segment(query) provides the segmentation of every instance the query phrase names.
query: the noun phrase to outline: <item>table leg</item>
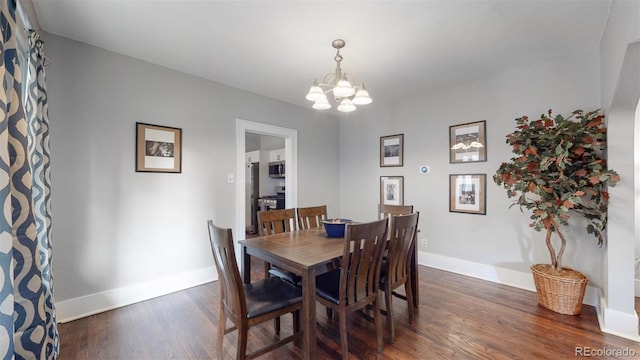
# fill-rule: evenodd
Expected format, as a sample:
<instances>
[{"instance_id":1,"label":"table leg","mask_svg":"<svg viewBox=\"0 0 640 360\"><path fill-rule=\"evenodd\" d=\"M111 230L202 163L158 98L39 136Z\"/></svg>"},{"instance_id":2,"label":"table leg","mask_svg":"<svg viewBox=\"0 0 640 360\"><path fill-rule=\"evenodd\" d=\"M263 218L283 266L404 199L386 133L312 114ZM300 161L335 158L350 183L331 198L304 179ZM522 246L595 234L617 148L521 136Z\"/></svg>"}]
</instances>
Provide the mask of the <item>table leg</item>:
<instances>
[{"instance_id":1,"label":"table leg","mask_svg":"<svg viewBox=\"0 0 640 360\"><path fill-rule=\"evenodd\" d=\"M315 267L311 266L306 272L302 274L302 286L303 306L301 319L302 323L303 337L303 349L304 351L303 358L311 360L316 359L317 355L316 320L316 298L315 300L316 284Z\"/></svg>"},{"instance_id":2,"label":"table leg","mask_svg":"<svg viewBox=\"0 0 640 360\"><path fill-rule=\"evenodd\" d=\"M247 249L246 246L242 246L241 268L243 280L245 284L250 284L251 282L251 256L247 253Z\"/></svg>"}]
</instances>

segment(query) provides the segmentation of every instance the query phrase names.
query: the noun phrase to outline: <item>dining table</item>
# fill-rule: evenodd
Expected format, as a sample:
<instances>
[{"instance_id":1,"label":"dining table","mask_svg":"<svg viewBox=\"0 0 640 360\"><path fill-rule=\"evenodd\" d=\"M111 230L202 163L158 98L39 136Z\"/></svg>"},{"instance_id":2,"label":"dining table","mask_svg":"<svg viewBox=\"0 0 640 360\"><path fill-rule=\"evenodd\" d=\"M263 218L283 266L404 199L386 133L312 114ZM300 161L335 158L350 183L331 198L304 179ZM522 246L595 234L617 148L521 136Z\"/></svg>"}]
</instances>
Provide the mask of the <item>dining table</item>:
<instances>
[{"instance_id":1,"label":"dining table","mask_svg":"<svg viewBox=\"0 0 640 360\"><path fill-rule=\"evenodd\" d=\"M329 238L323 227L316 228L304 229L240 240L239 243L242 247L241 267L243 280L245 284L251 283L251 256L259 258L280 268L297 274L302 277L301 285L302 289L302 313L300 317L302 333L303 359L317 359L316 310L316 276L327 271L327 264L342 256L344 251L344 238Z\"/></svg>"}]
</instances>

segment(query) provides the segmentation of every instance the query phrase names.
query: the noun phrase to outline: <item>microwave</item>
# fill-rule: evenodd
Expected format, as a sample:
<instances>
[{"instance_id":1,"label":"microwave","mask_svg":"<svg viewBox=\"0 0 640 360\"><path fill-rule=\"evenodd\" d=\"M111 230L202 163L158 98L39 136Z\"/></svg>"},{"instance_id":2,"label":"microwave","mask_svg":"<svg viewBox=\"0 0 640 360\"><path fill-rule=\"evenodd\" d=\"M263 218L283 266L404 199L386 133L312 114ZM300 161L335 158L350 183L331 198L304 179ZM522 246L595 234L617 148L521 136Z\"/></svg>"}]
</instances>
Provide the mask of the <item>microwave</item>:
<instances>
[{"instance_id":1,"label":"microwave","mask_svg":"<svg viewBox=\"0 0 640 360\"><path fill-rule=\"evenodd\" d=\"M276 162L270 162L269 165L269 177L274 178L284 178L285 176L285 162L283 161L278 161Z\"/></svg>"}]
</instances>

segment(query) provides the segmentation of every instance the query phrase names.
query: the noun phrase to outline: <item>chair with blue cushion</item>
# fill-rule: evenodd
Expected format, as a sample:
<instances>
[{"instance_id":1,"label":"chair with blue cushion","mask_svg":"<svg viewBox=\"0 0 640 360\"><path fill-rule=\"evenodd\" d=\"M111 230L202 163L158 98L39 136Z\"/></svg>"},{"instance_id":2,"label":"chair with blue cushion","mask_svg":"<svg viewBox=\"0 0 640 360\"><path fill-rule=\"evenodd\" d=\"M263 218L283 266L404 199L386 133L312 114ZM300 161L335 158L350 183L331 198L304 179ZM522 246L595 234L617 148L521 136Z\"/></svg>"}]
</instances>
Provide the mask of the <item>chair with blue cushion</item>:
<instances>
[{"instance_id":1,"label":"chair with blue cushion","mask_svg":"<svg viewBox=\"0 0 640 360\"><path fill-rule=\"evenodd\" d=\"M348 359L347 325L347 315L371 305L373 305L378 347L377 351L381 354L383 345L383 332L378 291L379 287L382 257L387 237L388 219L383 219L372 222L346 225L342 261L342 267L320 275L316 276L316 300L329 309L338 313L341 345L343 359Z\"/></svg>"},{"instance_id":2,"label":"chair with blue cushion","mask_svg":"<svg viewBox=\"0 0 640 360\"><path fill-rule=\"evenodd\" d=\"M300 311L302 307L302 293L300 288L290 284L277 277L271 277L249 284L243 284L237 265L231 229L226 229L218 227L209 219L208 228L212 250L219 279L221 299L221 305L218 326L217 342L218 358L223 359L223 339L225 335L238 329L237 340L237 359L253 359L288 343L301 338L300 323ZM289 313L293 313L293 334L247 355L248 330L251 327L279 317ZM226 328L227 319L234 325L230 328Z\"/></svg>"}]
</instances>

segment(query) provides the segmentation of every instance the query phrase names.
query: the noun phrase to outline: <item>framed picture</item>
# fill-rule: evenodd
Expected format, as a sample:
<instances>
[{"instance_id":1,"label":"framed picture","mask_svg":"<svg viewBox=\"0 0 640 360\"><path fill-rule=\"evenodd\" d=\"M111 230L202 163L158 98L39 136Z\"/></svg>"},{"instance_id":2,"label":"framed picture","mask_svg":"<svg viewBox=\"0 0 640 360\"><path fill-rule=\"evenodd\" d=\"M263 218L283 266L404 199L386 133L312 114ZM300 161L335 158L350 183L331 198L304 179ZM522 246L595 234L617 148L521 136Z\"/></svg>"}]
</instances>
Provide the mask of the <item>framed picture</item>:
<instances>
[{"instance_id":1,"label":"framed picture","mask_svg":"<svg viewBox=\"0 0 640 360\"><path fill-rule=\"evenodd\" d=\"M450 163L479 162L486 161L486 120L456 125L449 127L450 137Z\"/></svg>"},{"instance_id":2,"label":"framed picture","mask_svg":"<svg viewBox=\"0 0 640 360\"><path fill-rule=\"evenodd\" d=\"M178 128L167 127L136 122L136 172L153 172L176 173L181 173L181 152L182 143L181 134L182 130Z\"/></svg>"},{"instance_id":3,"label":"framed picture","mask_svg":"<svg viewBox=\"0 0 640 360\"><path fill-rule=\"evenodd\" d=\"M380 176L380 204L391 205L404 205L403 176Z\"/></svg>"},{"instance_id":4,"label":"framed picture","mask_svg":"<svg viewBox=\"0 0 640 360\"><path fill-rule=\"evenodd\" d=\"M486 215L486 174L450 174L450 207L449 212L455 212Z\"/></svg>"},{"instance_id":5,"label":"framed picture","mask_svg":"<svg viewBox=\"0 0 640 360\"><path fill-rule=\"evenodd\" d=\"M380 167L398 167L403 166L403 134L395 134L397 135L392 135L380 137Z\"/></svg>"}]
</instances>

